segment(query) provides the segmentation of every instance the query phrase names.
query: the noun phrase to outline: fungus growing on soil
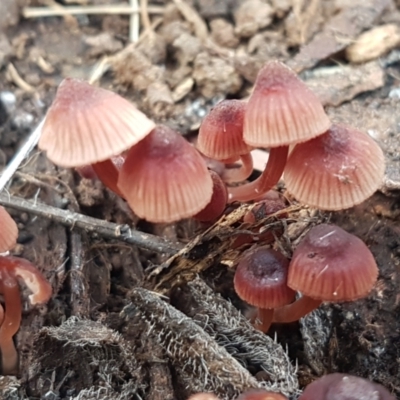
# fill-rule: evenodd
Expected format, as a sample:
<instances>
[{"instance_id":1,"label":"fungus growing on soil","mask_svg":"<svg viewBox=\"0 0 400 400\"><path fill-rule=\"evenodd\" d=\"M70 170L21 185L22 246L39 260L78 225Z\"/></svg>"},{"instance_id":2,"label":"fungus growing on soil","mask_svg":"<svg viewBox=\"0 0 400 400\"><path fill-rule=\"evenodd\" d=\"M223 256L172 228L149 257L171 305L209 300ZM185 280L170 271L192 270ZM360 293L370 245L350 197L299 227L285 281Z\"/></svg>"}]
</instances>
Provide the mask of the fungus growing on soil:
<instances>
[{"instance_id":1,"label":"fungus growing on soil","mask_svg":"<svg viewBox=\"0 0 400 400\"><path fill-rule=\"evenodd\" d=\"M242 163L241 167L237 168L227 169L223 172L222 177L225 182L240 182L248 178L253 170L252 158L250 152L251 148L243 142L243 123L246 106L246 102L239 100L223 100L214 107L211 110L204 118L200 126L198 136L197 147L199 151L208 157L217 160L225 161L225 163L233 162L240 158Z\"/></svg>"},{"instance_id":2,"label":"fungus growing on soil","mask_svg":"<svg viewBox=\"0 0 400 400\"><path fill-rule=\"evenodd\" d=\"M355 236L334 225L321 224L314 227L307 233L294 252L289 268L287 284L292 289L302 293L302 297L293 303L275 310L273 322L291 322L296 321L315 309L324 301L335 302L353 301L367 296L372 289L378 277L378 269L374 257L364 242Z\"/></svg>"},{"instance_id":3,"label":"fungus growing on soil","mask_svg":"<svg viewBox=\"0 0 400 400\"><path fill-rule=\"evenodd\" d=\"M8 256L2 256L0 259L0 293L3 294L5 306L4 316L0 328L0 343L2 375L16 374L18 367L18 355L13 341L13 337L17 332L20 326L22 309L20 292L17 278L21 279L32 293L29 297L29 301L33 305L46 303L50 298L52 294L52 289L50 285L36 267L26 260L21 258Z\"/></svg>"},{"instance_id":4,"label":"fungus growing on soil","mask_svg":"<svg viewBox=\"0 0 400 400\"><path fill-rule=\"evenodd\" d=\"M227 202L228 194L227 189L224 183L218 174L212 170L209 170L209 172L213 182L213 191L212 196L210 201L205 208L195 215L194 214L194 218L202 222L207 222L214 221L221 216L225 209Z\"/></svg>"},{"instance_id":5,"label":"fungus growing on soil","mask_svg":"<svg viewBox=\"0 0 400 400\"><path fill-rule=\"evenodd\" d=\"M290 303L295 299L295 292L287 286L287 278L289 262L281 253L263 246L250 250L242 256L237 267L234 278L234 287L236 292L241 299L247 303L258 308L258 319L260 323L255 322L255 327L263 332L267 332L273 319L274 309Z\"/></svg>"},{"instance_id":6,"label":"fungus growing on soil","mask_svg":"<svg viewBox=\"0 0 400 400\"><path fill-rule=\"evenodd\" d=\"M18 228L15 222L12 218L4 208L4 207L0 206L0 221L1 225L0 236L0 253L5 252L13 248L16 244L17 239L18 235Z\"/></svg>"},{"instance_id":7,"label":"fungus growing on soil","mask_svg":"<svg viewBox=\"0 0 400 400\"><path fill-rule=\"evenodd\" d=\"M100 180L107 185L110 181L114 182L116 169L110 157L116 156L127 150L141 140L154 128L155 124L129 102L115 93L101 88L95 87L79 79L66 78L60 85L53 103L47 113L39 142L39 148L46 151L47 157L57 165L65 167L80 167L92 164ZM113 183L110 188L119 191Z\"/></svg>"},{"instance_id":8,"label":"fungus growing on soil","mask_svg":"<svg viewBox=\"0 0 400 400\"><path fill-rule=\"evenodd\" d=\"M284 177L287 189L300 201L311 206L326 210L337 210L349 208L362 202L373 194L380 186L383 180L385 165L383 152L377 143L369 136L353 128L342 125L333 125L328 131L314 139L296 145L289 158L285 168Z\"/></svg>"},{"instance_id":9,"label":"fungus growing on soil","mask_svg":"<svg viewBox=\"0 0 400 400\"><path fill-rule=\"evenodd\" d=\"M261 390L253 390L244 393L240 395L237 399L238 400L287 400L287 397L279 393L269 391Z\"/></svg>"},{"instance_id":10,"label":"fungus growing on soil","mask_svg":"<svg viewBox=\"0 0 400 400\"><path fill-rule=\"evenodd\" d=\"M190 217L204 209L211 200L213 188L213 182L204 160L197 150L180 135L173 130L165 126L158 126L145 138L130 149L119 174L118 187L134 212L140 217L152 222L171 222Z\"/></svg>"},{"instance_id":11,"label":"fungus growing on soil","mask_svg":"<svg viewBox=\"0 0 400 400\"><path fill-rule=\"evenodd\" d=\"M378 400L395 400L395 397L385 388L383 386L362 378L341 373L332 373L319 378L307 386L302 394L299 398L299 400L357 400L361 399Z\"/></svg>"},{"instance_id":12,"label":"fungus growing on soil","mask_svg":"<svg viewBox=\"0 0 400 400\"><path fill-rule=\"evenodd\" d=\"M280 62L273 61L266 64L259 72L253 90L248 102L244 118L243 139L249 146L271 148L267 165L261 176L251 183L229 189L229 201L247 201L255 199L275 186L282 175L287 159L289 145L314 138L327 130L331 123L317 97L298 77L294 72Z\"/></svg>"}]
</instances>

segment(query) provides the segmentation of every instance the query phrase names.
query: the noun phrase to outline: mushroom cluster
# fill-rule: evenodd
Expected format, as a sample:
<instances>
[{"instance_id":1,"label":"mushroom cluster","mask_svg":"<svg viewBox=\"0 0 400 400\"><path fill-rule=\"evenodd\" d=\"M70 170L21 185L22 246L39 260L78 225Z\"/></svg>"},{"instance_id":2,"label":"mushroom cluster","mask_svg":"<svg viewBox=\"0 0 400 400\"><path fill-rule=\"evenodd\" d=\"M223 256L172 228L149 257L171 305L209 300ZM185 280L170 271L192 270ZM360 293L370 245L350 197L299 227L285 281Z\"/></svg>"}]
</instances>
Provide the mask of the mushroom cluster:
<instances>
[{"instance_id":1,"label":"mushroom cluster","mask_svg":"<svg viewBox=\"0 0 400 400\"><path fill-rule=\"evenodd\" d=\"M52 289L49 283L35 266L28 261L22 258L4 255L0 255L0 292L3 296L4 302L4 307L0 303L0 341L1 363L1 373L4 375L16 374L18 369L18 355L13 341L13 337L19 329L21 321L22 309L22 305L18 279L22 280L27 287L32 293L29 297L30 305L44 304L49 300L52 294ZM0 230L0 253L5 253L12 249L16 244L18 233L17 225L4 208L0 206L0 222L2 225L2 230Z\"/></svg>"},{"instance_id":2,"label":"mushroom cluster","mask_svg":"<svg viewBox=\"0 0 400 400\"><path fill-rule=\"evenodd\" d=\"M323 302L338 302L353 301L367 296L372 289L378 277L378 270L374 257L366 245L357 237L336 226L327 224L321 224L312 228L305 236L296 249L290 262L280 253L267 247L258 247L250 250L243 255L239 261L236 270L234 280L235 291L241 299L249 304L258 308L258 316L259 322L254 324L257 329L267 332L271 322L287 323L296 321L315 309ZM301 293L301 297L294 301L296 291Z\"/></svg>"},{"instance_id":3,"label":"mushroom cluster","mask_svg":"<svg viewBox=\"0 0 400 400\"><path fill-rule=\"evenodd\" d=\"M299 200L312 206L327 210L348 208L363 201L379 188L383 178L384 160L380 147L368 136L353 128L331 123L316 95L302 82L294 72L279 61L270 61L259 71L252 94L247 102L240 100L225 100L216 105L201 123L196 149L169 127L157 126L133 105L115 93L89 84L77 79L65 79L58 88L56 97L46 116L39 145L53 162L63 167L90 168L92 177L96 175L106 186L125 199L138 216L152 222L171 222L198 215L201 221L212 221L220 216L228 202L257 200L275 186L284 173L287 190ZM250 183L243 183L253 172L251 150L256 147L269 148L269 159L260 177ZM219 178L211 175L201 154L226 165ZM238 167L231 166L238 161L242 164ZM295 146L289 156L289 146Z\"/></svg>"}]
</instances>

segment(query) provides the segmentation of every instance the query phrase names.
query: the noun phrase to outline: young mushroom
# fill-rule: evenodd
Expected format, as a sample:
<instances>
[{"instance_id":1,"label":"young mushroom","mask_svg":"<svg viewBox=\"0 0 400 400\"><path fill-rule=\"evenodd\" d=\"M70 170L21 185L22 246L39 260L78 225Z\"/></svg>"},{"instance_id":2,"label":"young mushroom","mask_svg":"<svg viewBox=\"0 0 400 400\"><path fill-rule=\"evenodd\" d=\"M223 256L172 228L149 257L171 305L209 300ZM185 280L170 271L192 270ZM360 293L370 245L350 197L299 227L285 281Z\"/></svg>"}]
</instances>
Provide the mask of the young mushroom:
<instances>
[{"instance_id":1,"label":"young mushroom","mask_svg":"<svg viewBox=\"0 0 400 400\"><path fill-rule=\"evenodd\" d=\"M119 174L118 187L134 212L140 217L152 222L160 222L165 223L191 217L204 209L211 199L213 188L213 182L204 160L198 151L178 133L166 126L157 126L148 136L130 149Z\"/></svg>"},{"instance_id":2,"label":"young mushroom","mask_svg":"<svg viewBox=\"0 0 400 400\"><path fill-rule=\"evenodd\" d=\"M307 233L294 252L289 268L287 284L292 289L302 293L302 297L290 304L275 310L273 321L283 323L296 321L315 309L323 302L338 302L353 301L367 296L372 289L378 277L378 269L374 257L364 242L355 236L334 225L321 224L314 227Z\"/></svg>"},{"instance_id":3,"label":"young mushroom","mask_svg":"<svg viewBox=\"0 0 400 400\"><path fill-rule=\"evenodd\" d=\"M255 323L255 327L263 332L267 332L273 319L274 309L288 304L294 300L295 296L295 292L287 286L287 278L289 262L281 253L263 246L248 251L242 257L238 263L234 278L234 287L237 294L242 300L258 309L258 322Z\"/></svg>"},{"instance_id":4,"label":"young mushroom","mask_svg":"<svg viewBox=\"0 0 400 400\"><path fill-rule=\"evenodd\" d=\"M65 167L80 167L92 164L100 180L110 183L107 174L115 174L115 167L110 159L122 153L141 140L154 128L155 124L125 99L113 92L93 86L79 79L66 78L60 85L53 103L47 113L39 142L39 148L47 152L47 157L56 164ZM118 191L115 181L110 189ZM101 166L95 164L102 162Z\"/></svg>"},{"instance_id":5,"label":"young mushroom","mask_svg":"<svg viewBox=\"0 0 400 400\"><path fill-rule=\"evenodd\" d=\"M21 279L32 293L29 297L30 303L33 305L46 303L50 298L52 294L52 289L50 285L36 267L26 260L21 258L8 256L0 256L0 293L3 294L5 306L4 317L0 327L0 344L2 375L16 374L18 367L18 355L13 342L13 337L17 332L20 326L22 309L20 292L17 278Z\"/></svg>"},{"instance_id":6,"label":"young mushroom","mask_svg":"<svg viewBox=\"0 0 400 400\"><path fill-rule=\"evenodd\" d=\"M362 378L341 373L332 373L317 379L306 387L299 400L359 400L363 399L376 400L395 400L395 396L389 393L389 391L381 385L375 383Z\"/></svg>"},{"instance_id":7,"label":"young mushroom","mask_svg":"<svg viewBox=\"0 0 400 400\"><path fill-rule=\"evenodd\" d=\"M198 136L197 147L201 153L210 158L228 163L240 158L243 164L239 168L225 169L222 175L222 179L226 182L239 182L243 181L249 177L253 170L252 157L250 153L251 149L243 140L243 123L246 106L246 102L239 100L223 100L214 107L211 110L204 118L200 126Z\"/></svg>"},{"instance_id":8,"label":"young mushroom","mask_svg":"<svg viewBox=\"0 0 400 400\"><path fill-rule=\"evenodd\" d=\"M1 225L0 236L0 253L5 252L13 248L16 244L17 239L18 235L18 228L16 224L12 218L4 208L4 207L0 206L0 221Z\"/></svg>"},{"instance_id":9,"label":"young mushroom","mask_svg":"<svg viewBox=\"0 0 400 400\"><path fill-rule=\"evenodd\" d=\"M369 136L353 128L342 125L334 124L326 133L306 142L297 144L291 154L285 167L284 178L287 189L301 202L325 210L339 210L349 208L362 202L373 194L382 184L385 168L384 155L378 144Z\"/></svg>"},{"instance_id":10,"label":"young mushroom","mask_svg":"<svg viewBox=\"0 0 400 400\"><path fill-rule=\"evenodd\" d=\"M298 77L295 73L283 64L277 61L273 61L266 64L259 72L251 95L248 102L244 118L243 139L248 146L270 148L270 152L267 165L261 176L253 182L229 189L230 201L247 201L255 199L275 186L282 175L287 159L289 145L311 139L325 132L330 127L330 122L318 98Z\"/></svg>"}]
</instances>

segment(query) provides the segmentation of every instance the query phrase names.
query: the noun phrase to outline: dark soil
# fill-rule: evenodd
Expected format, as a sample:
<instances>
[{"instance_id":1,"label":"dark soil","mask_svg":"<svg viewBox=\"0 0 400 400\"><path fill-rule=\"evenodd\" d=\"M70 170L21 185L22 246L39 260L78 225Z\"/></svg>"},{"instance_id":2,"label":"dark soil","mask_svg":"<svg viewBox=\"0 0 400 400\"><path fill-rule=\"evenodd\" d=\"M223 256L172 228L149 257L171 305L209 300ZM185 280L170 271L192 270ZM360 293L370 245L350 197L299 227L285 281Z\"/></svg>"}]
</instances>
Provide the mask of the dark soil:
<instances>
[{"instance_id":1,"label":"dark soil","mask_svg":"<svg viewBox=\"0 0 400 400\"><path fill-rule=\"evenodd\" d=\"M68 76L83 78L124 95L156 122L168 124L193 140L203 115L222 98L246 98L260 66L270 59L280 59L296 70L319 95L332 119L356 126L371 135L383 148L388 162L384 187L369 200L351 210L325 214L290 201L285 218L267 217L256 223L275 227L275 246L290 255L299 238L314 224L329 220L363 239L376 257L380 272L377 285L366 299L344 304L327 304L298 323L273 326L267 336L253 330L246 320L249 310L235 295L232 284L234 261L246 247L232 250L233 241L240 230L249 228L240 220L249 206L238 206L217 225L209 228L190 220L171 225L154 225L137 219L123 201L96 181L82 179L76 172L56 167L36 149L17 171L7 189L12 195L124 225L186 245L185 253L173 256L142 249L123 241L105 239L98 235L70 228L34 214L9 208L20 229L18 244L13 253L34 262L52 284L54 294L48 305L32 309L24 292L23 324L15 339L20 358L18 377L0 377L0 392L4 399L108 399L183 400L196 391L213 391L222 399L231 399L247 388L266 387L295 398L304 386L328 372L347 372L381 383L400 399L400 96L400 6L389 0L337 1L229 0L148 1L152 29L145 32L146 18L140 18L138 44L129 43L129 17L115 14L25 18L27 4L16 0L0 0L0 167L5 167L25 139L43 117L61 80ZM366 30L391 24L395 27L390 37L398 36L397 42L368 40L373 50L359 50L361 61L355 61L348 47ZM50 2L31 0L29 5L56 9L60 4L84 7L83 1ZM90 0L86 5L117 5L117 1Z\"/></svg>"}]
</instances>

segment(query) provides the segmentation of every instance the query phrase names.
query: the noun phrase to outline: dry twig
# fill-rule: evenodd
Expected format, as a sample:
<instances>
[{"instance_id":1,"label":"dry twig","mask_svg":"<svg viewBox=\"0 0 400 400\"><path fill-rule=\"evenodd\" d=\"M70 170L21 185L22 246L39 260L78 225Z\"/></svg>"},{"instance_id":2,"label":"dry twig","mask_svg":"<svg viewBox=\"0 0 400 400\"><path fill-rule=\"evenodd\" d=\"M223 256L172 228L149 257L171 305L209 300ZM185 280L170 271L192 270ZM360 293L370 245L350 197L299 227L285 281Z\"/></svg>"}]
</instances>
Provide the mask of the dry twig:
<instances>
[{"instance_id":1,"label":"dry twig","mask_svg":"<svg viewBox=\"0 0 400 400\"><path fill-rule=\"evenodd\" d=\"M36 215L46 218L72 228L78 228L100 237L122 241L148 250L166 254L176 254L183 246L179 243L172 243L160 237L153 235L133 230L127 225L121 225L90 217L77 213L52 207L35 201L25 200L15 196L10 196L0 192L0 204L4 206Z\"/></svg>"}]
</instances>

